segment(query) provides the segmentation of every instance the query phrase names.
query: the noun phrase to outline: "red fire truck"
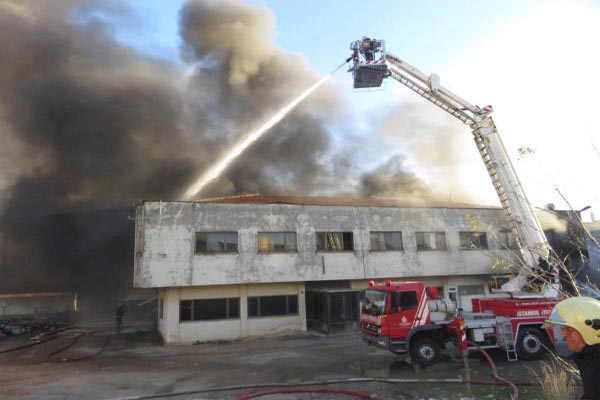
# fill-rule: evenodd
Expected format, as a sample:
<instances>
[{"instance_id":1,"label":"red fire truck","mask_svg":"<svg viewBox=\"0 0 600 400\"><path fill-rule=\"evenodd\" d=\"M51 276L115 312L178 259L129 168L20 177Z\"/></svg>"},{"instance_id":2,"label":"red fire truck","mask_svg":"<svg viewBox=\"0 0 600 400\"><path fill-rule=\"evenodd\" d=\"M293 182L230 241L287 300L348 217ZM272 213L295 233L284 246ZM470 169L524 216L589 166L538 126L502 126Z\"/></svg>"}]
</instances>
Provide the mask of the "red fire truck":
<instances>
[{"instance_id":1,"label":"red fire truck","mask_svg":"<svg viewBox=\"0 0 600 400\"><path fill-rule=\"evenodd\" d=\"M440 351L448 343L453 343L463 352L475 348L474 343L485 349L494 348L505 348L508 360L525 359L536 359L544 352L544 346L552 345L552 335L541 329L541 324L559 299L527 297L525 293L521 297L480 299L472 299L473 311L459 314L453 302L440 297L435 287L427 287L421 282L396 282L388 281L382 284L376 284L371 281L365 295L361 311L360 324L363 339L369 344L399 354L409 354L415 363L425 366L434 364Z\"/></svg>"},{"instance_id":2,"label":"red fire truck","mask_svg":"<svg viewBox=\"0 0 600 400\"><path fill-rule=\"evenodd\" d=\"M455 342L464 352L473 342L484 348L501 347L505 349L509 360L538 358L552 339L552 334L541 329L541 324L558 300L560 288L555 278L545 278L542 293L521 293L535 270L550 274L556 269L550 259L550 247L532 206L529 202L491 116L492 106L479 107L468 102L441 85L439 76L433 74L428 76L411 65L386 51L385 41L366 38L351 43L352 56L346 60L352 62L350 69L356 90L380 87L384 79L390 77L450 114L471 128L475 143L488 172L513 233L519 245L522 265L517 276L502 286L505 298L472 299L473 312L458 315L452 302L439 296L434 288L427 288L420 282L389 282L377 285L370 281L361 312L361 327L363 338L369 343L396 353L409 353L415 361L423 365L434 363L440 349L448 342Z\"/></svg>"}]
</instances>

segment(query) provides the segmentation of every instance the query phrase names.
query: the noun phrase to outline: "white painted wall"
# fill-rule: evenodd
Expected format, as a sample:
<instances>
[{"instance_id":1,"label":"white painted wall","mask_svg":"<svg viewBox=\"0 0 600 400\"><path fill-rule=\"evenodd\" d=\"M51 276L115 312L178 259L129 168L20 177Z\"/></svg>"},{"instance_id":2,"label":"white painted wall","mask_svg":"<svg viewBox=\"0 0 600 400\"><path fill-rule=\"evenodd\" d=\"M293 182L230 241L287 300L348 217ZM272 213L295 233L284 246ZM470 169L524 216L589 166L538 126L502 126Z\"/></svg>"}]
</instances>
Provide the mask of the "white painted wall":
<instances>
[{"instance_id":1,"label":"white painted wall","mask_svg":"<svg viewBox=\"0 0 600 400\"><path fill-rule=\"evenodd\" d=\"M252 336L260 336L291 331L306 331L305 291L303 283L284 283L280 284L264 284L169 288L160 291L165 300L162 321L159 317L158 329L166 343L191 343L196 341L229 340ZM179 301L184 300L220 298L236 298L240 297L240 319L234 319L203 321L179 321ZM298 295L298 315L275 317L248 318L247 311L247 297L268 295Z\"/></svg>"},{"instance_id":2,"label":"white painted wall","mask_svg":"<svg viewBox=\"0 0 600 400\"><path fill-rule=\"evenodd\" d=\"M134 285L143 288L175 287L334 280L380 279L388 277L407 278L438 276L461 276L490 274L495 257L508 258L509 254L495 238L505 225L501 209L462 209L288 205L284 204L264 204L178 203L146 202L138 210L137 219L142 218L143 222L136 223L136 252ZM194 249L195 231L238 231L238 254L195 255ZM257 234L262 231L292 231L297 233L298 252L291 254L257 254ZM339 253L322 253L316 251L315 231L352 231L354 236L354 251ZM404 252L370 252L369 231L399 231L403 232ZM447 251L416 251L415 231L445 231L448 247ZM489 250L459 250L459 231L473 230L474 225L476 230L488 232Z\"/></svg>"}]
</instances>

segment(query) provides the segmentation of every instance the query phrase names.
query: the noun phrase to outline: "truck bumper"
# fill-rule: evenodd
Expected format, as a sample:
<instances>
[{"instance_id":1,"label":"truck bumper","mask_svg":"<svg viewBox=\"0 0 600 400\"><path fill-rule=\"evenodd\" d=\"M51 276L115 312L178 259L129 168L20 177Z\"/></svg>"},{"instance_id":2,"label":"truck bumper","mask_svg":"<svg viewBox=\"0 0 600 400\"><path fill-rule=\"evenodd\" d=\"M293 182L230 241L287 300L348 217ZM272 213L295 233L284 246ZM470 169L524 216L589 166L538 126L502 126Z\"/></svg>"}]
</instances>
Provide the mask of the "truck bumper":
<instances>
[{"instance_id":1,"label":"truck bumper","mask_svg":"<svg viewBox=\"0 0 600 400\"><path fill-rule=\"evenodd\" d=\"M364 342L371 346L386 350L390 350L390 345L389 340L387 337L381 336L375 336L367 334L363 332L362 333L361 335Z\"/></svg>"}]
</instances>

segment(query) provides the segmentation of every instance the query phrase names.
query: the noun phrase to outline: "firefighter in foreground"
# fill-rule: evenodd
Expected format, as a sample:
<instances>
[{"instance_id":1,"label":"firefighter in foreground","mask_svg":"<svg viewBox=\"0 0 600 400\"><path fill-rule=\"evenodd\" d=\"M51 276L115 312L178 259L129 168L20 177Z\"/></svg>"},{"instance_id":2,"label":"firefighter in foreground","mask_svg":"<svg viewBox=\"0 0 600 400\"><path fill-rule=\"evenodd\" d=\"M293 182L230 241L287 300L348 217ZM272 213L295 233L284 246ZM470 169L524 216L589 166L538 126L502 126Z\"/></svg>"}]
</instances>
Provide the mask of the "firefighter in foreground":
<instances>
[{"instance_id":1,"label":"firefighter in foreground","mask_svg":"<svg viewBox=\"0 0 600 400\"><path fill-rule=\"evenodd\" d=\"M580 372L584 389L582 400L600 400L600 301L587 297L572 297L558 303L553 309L549 317L545 322L545 327L559 326L563 337L567 344L569 350L574 352L572 357Z\"/></svg>"}]
</instances>

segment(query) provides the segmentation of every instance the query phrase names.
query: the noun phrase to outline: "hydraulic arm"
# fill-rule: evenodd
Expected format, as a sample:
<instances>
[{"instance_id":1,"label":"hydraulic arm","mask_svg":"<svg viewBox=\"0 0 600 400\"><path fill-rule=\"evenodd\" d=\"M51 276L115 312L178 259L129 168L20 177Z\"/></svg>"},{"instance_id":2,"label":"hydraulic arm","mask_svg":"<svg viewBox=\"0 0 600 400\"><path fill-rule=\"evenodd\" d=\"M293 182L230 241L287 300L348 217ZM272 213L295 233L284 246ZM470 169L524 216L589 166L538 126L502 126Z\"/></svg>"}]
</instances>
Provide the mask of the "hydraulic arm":
<instances>
[{"instance_id":1,"label":"hydraulic arm","mask_svg":"<svg viewBox=\"0 0 600 400\"><path fill-rule=\"evenodd\" d=\"M527 285L527 281L533 267L546 262L550 254L550 247L540 224L521 184L491 116L492 107L488 106L481 108L468 102L441 85L439 76L433 74L429 76L394 55L385 52L385 42L379 41L370 49L382 49L380 57L369 55L370 60L363 60L364 55L361 49L369 48L363 43L372 39L365 38L350 45L354 52L352 57L353 63L349 71L354 75L356 88L379 87L383 78L391 77L424 98L455 117L471 128L475 143L489 174L503 209L511 225L512 231L518 242L525 265L516 278L503 285L502 290L508 292L517 292ZM549 287L545 289L545 296L552 297L557 295L556 288Z\"/></svg>"}]
</instances>

